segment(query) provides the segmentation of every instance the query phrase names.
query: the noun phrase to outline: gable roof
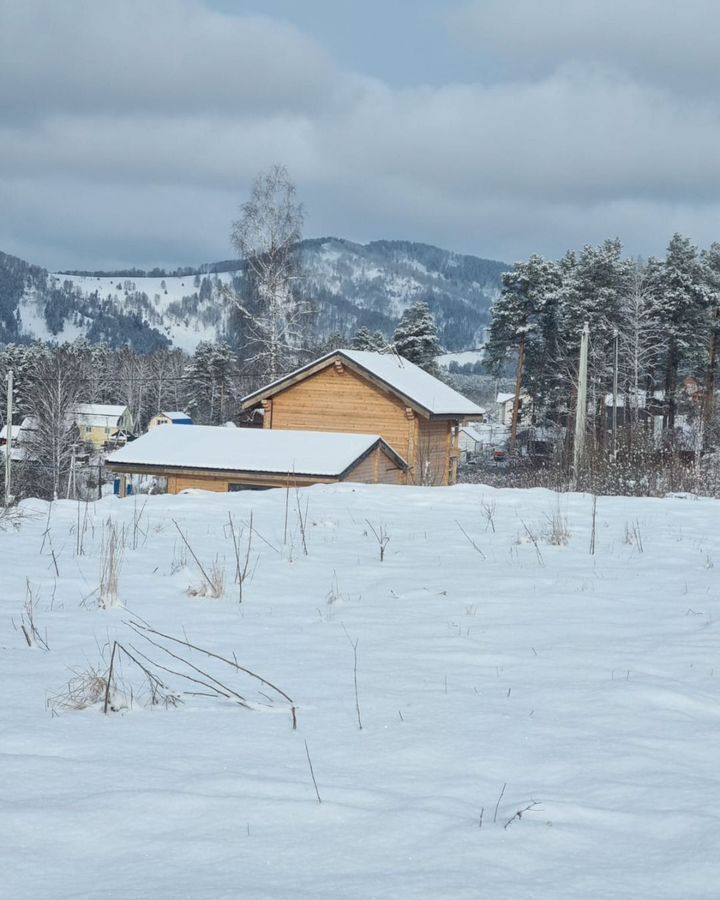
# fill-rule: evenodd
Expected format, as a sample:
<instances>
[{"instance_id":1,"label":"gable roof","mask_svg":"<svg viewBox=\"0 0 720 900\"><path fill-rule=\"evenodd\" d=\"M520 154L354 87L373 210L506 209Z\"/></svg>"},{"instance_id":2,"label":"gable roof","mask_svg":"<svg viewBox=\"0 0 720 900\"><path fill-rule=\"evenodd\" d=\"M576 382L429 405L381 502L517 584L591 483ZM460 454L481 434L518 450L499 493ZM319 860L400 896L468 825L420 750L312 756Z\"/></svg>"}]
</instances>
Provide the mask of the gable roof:
<instances>
[{"instance_id":1,"label":"gable roof","mask_svg":"<svg viewBox=\"0 0 720 900\"><path fill-rule=\"evenodd\" d=\"M460 430L465 434L472 440L476 442L483 442L483 436L479 432L474 426L464 425L465 426L460 426Z\"/></svg>"},{"instance_id":2,"label":"gable roof","mask_svg":"<svg viewBox=\"0 0 720 900\"><path fill-rule=\"evenodd\" d=\"M84 403L78 403L74 409L74 418L76 422L86 425L104 427L112 423L117 425L122 417L127 411L127 405Z\"/></svg>"},{"instance_id":3,"label":"gable roof","mask_svg":"<svg viewBox=\"0 0 720 900\"><path fill-rule=\"evenodd\" d=\"M249 428L228 428L217 426L194 426L179 435L176 429L156 428L110 455L106 461L112 468L124 465L193 469L331 477L340 476L378 446L401 468L406 469L408 464L377 435L292 431Z\"/></svg>"},{"instance_id":4,"label":"gable roof","mask_svg":"<svg viewBox=\"0 0 720 900\"><path fill-rule=\"evenodd\" d=\"M394 353L382 353L344 349L338 349L327 354L243 398L242 405L244 410L285 389L294 383L326 367L336 360L342 361L355 371L397 395L413 408L430 418L459 417L482 415L483 410L456 391L418 366Z\"/></svg>"},{"instance_id":5,"label":"gable roof","mask_svg":"<svg viewBox=\"0 0 720 900\"><path fill-rule=\"evenodd\" d=\"M191 415L183 411L161 411L161 415L169 419L173 422L180 423L192 423Z\"/></svg>"}]
</instances>

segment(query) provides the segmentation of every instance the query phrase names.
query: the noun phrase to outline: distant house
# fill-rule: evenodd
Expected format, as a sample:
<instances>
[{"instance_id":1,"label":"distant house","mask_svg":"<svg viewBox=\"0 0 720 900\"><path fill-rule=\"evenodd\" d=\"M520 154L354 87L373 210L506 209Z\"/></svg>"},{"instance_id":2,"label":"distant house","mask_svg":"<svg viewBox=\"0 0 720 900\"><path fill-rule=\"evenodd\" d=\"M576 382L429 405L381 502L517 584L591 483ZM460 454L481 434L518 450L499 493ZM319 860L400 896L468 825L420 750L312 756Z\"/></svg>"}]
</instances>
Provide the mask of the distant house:
<instances>
[{"instance_id":1,"label":"distant house","mask_svg":"<svg viewBox=\"0 0 720 900\"><path fill-rule=\"evenodd\" d=\"M505 393L499 392L496 398L496 419L501 424L509 426L512 424L512 418L515 395L514 393ZM521 390L520 397L520 406L519 413L520 421L528 422L532 411L532 400L529 394Z\"/></svg>"},{"instance_id":2,"label":"distant house","mask_svg":"<svg viewBox=\"0 0 720 900\"><path fill-rule=\"evenodd\" d=\"M7 424L0 429L0 447L7 445L9 433L13 442L17 441L20 436L21 430L21 425L14 425L10 426L11 430L10 432Z\"/></svg>"},{"instance_id":3,"label":"distant house","mask_svg":"<svg viewBox=\"0 0 720 900\"><path fill-rule=\"evenodd\" d=\"M483 441L483 435L476 429L474 425L466 425L459 426L458 437L458 445L462 462L476 454L482 449Z\"/></svg>"},{"instance_id":4,"label":"distant house","mask_svg":"<svg viewBox=\"0 0 720 900\"><path fill-rule=\"evenodd\" d=\"M119 442L125 434L132 432L133 424L132 417L127 406L123 405L97 404L77 404L73 412L72 418L78 428L80 440L91 444L97 448L102 448L105 444Z\"/></svg>"},{"instance_id":5,"label":"distant house","mask_svg":"<svg viewBox=\"0 0 720 900\"><path fill-rule=\"evenodd\" d=\"M188 413L181 411L162 411L150 419L148 426L148 431L162 425L193 425L192 419Z\"/></svg>"},{"instance_id":6,"label":"distant house","mask_svg":"<svg viewBox=\"0 0 720 900\"><path fill-rule=\"evenodd\" d=\"M131 475L150 475L167 479L167 493L175 494L191 488L222 492L290 486L304 486L317 483L350 482L398 484L404 481L407 464L379 435L325 433L208 426L194 426L179 434L175 428L156 428L110 455L105 462L111 471L122 476L124 486Z\"/></svg>"},{"instance_id":7,"label":"distant house","mask_svg":"<svg viewBox=\"0 0 720 900\"><path fill-rule=\"evenodd\" d=\"M33 451L34 435L37 428L37 420L31 416L26 416L20 425L13 425L11 435L12 440L11 447L11 459L15 462L30 461L34 459ZM4 460L7 450L8 428L6 424L0 431L0 455Z\"/></svg>"},{"instance_id":8,"label":"distant house","mask_svg":"<svg viewBox=\"0 0 720 900\"><path fill-rule=\"evenodd\" d=\"M399 355L342 349L331 352L245 397L242 403L244 411L262 406L264 412L263 429L378 434L408 464L407 483L440 485L455 483L457 474L458 444L458 426L467 419L482 417L483 410L441 381Z\"/></svg>"}]
</instances>

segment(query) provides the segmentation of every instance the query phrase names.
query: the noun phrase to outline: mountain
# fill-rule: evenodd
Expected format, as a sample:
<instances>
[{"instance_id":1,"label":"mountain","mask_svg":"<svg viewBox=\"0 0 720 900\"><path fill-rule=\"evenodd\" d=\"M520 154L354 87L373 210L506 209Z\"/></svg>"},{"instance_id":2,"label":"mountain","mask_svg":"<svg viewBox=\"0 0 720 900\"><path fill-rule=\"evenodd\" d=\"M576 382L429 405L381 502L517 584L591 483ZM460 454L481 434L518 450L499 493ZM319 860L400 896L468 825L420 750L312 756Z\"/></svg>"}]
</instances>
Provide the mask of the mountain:
<instances>
[{"instance_id":1,"label":"mountain","mask_svg":"<svg viewBox=\"0 0 720 900\"><path fill-rule=\"evenodd\" d=\"M242 261L236 260L171 271L133 269L110 272L75 271L55 274L0 252L0 343L35 339L66 341L81 337L113 346L128 345L141 352L172 346L192 351L199 341L232 338L232 321L221 295L225 286L242 291ZM376 241L364 245L330 237L303 241L301 247L305 270L304 294L314 302L316 335L323 339L336 332L348 338L362 324L390 335L403 311L415 301L427 301L436 319L442 343L450 351L477 346L488 323L490 305L499 292L501 273L509 267L503 263L447 251L429 245L400 241Z\"/></svg>"}]
</instances>

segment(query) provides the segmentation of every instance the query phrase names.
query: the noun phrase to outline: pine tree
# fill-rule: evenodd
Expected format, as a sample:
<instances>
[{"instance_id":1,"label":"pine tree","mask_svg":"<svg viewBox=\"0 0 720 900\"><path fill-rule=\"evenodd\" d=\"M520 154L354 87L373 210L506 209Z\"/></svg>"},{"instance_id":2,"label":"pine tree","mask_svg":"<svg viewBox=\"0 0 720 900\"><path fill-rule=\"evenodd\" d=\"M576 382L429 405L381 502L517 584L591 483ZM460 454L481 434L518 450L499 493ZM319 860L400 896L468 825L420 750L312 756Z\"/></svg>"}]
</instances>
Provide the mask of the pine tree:
<instances>
[{"instance_id":1,"label":"pine tree","mask_svg":"<svg viewBox=\"0 0 720 900\"><path fill-rule=\"evenodd\" d=\"M501 295L493 306L490 333L485 349L485 362L492 373L499 374L504 368L510 355L516 354L521 360L519 384L528 388L537 399L547 397L556 381L557 327L557 299L560 282L560 270L556 264L534 254L525 262L516 262L512 270L502 275L503 286Z\"/></svg>"},{"instance_id":2,"label":"pine tree","mask_svg":"<svg viewBox=\"0 0 720 900\"><path fill-rule=\"evenodd\" d=\"M666 410L664 424L666 428L672 430L675 422L676 396L680 366L704 363L703 357L710 328L708 312L709 294L704 271L696 248L689 239L676 233L669 243L665 260L656 270L653 288L653 307L655 320L664 328L667 335L667 349L664 355L664 382Z\"/></svg>"},{"instance_id":3,"label":"pine tree","mask_svg":"<svg viewBox=\"0 0 720 900\"><path fill-rule=\"evenodd\" d=\"M709 320L710 333L705 391L704 413L707 421L711 419L714 409L718 347L720 339L720 243L715 242L702 255L702 261L706 284L707 296L709 307Z\"/></svg>"},{"instance_id":4,"label":"pine tree","mask_svg":"<svg viewBox=\"0 0 720 900\"><path fill-rule=\"evenodd\" d=\"M564 370L571 372L575 370L581 332L586 321L590 330L590 381L596 395L611 383L615 329L619 323L621 307L631 275L632 264L622 258L622 245L618 239L607 240L597 247L588 245L578 254L567 254L561 263L562 278L558 298L558 325L560 340L559 363Z\"/></svg>"},{"instance_id":5,"label":"pine tree","mask_svg":"<svg viewBox=\"0 0 720 900\"><path fill-rule=\"evenodd\" d=\"M232 409L233 389L237 361L234 353L226 343L199 342L195 353L186 367L186 376L188 388L187 405L197 423L215 425L225 423Z\"/></svg>"},{"instance_id":6,"label":"pine tree","mask_svg":"<svg viewBox=\"0 0 720 900\"><path fill-rule=\"evenodd\" d=\"M407 308L403 314L394 332L393 339L394 349L398 354L419 366L437 377L440 373L435 359L442 352L434 319L426 303L419 302Z\"/></svg>"},{"instance_id":7,"label":"pine tree","mask_svg":"<svg viewBox=\"0 0 720 900\"><path fill-rule=\"evenodd\" d=\"M390 348L385 337L380 330L372 332L365 326L361 326L355 333L352 340L352 349L364 351L381 352L387 352Z\"/></svg>"}]
</instances>

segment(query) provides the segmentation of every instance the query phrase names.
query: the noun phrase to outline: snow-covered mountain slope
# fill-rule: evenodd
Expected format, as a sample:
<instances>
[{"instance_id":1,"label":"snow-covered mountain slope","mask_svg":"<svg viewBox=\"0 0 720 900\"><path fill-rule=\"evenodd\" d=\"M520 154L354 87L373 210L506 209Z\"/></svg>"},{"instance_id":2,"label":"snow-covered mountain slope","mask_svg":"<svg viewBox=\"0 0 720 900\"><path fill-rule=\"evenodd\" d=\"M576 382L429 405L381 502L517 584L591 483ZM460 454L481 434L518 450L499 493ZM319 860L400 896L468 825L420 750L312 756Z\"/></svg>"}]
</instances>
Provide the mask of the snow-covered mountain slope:
<instances>
[{"instance_id":1,"label":"snow-covered mountain slope","mask_svg":"<svg viewBox=\"0 0 720 900\"><path fill-rule=\"evenodd\" d=\"M716 900L720 843L717 757L720 602L715 567L720 560L719 501L599 497L595 512L589 495L465 486L428 488L339 485L301 490L288 515L284 490L103 500L80 510L73 501L25 501L17 528L0 529L0 759L3 777L0 853L3 898L203 900L213 898L312 898L316 900L516 900ZM112 603L106 564L110 520L120 538L117 607L99 608L99 596ZM213 599L173 520L210 576L225 571L225 594ZM243 561L253 533L243 603L239 602L232 523ZM225 657L228 663L136 628L131 621ZM113 641L125 648L116 653L107 717L102 712ZM390 536L382 563L370 524ZM130 654L160 680L153 705L147 678ZM233 668L234 661L272 682L266 685ZM297 730L292 729L290 703L274 689L281 688L296 705ZM588 553L595 522L595 553Z\"/></svg>"},{"instance_id":2,"label":"snow-covered mountain slope","mask_svg":"<svg viewBox=\"0 0 720 900\"><path fill-rule=\"evenodd\" d=\"M0 342L25 338L68 340L80 337L115 345L128 343L140 351L170 345L191 351L201 340L214 340L232 333L232 317L222 294L223 286L232 285L242 293L242 269L238 261L207 265L186 274L144 273L50 273L0 252ZM449 252L423 244L381 241L362 245L334 238L303 241L302 250L305 272L303 294L314 303L317 337L323 339L334 333L350 335L361 325L384 331L388 337L407 306L422 299L429 304L437 320L442 342L450 349L463 349L477 344L488 319L489 306L497 293L504 264Z\"/></svg>"}]
</instances>

